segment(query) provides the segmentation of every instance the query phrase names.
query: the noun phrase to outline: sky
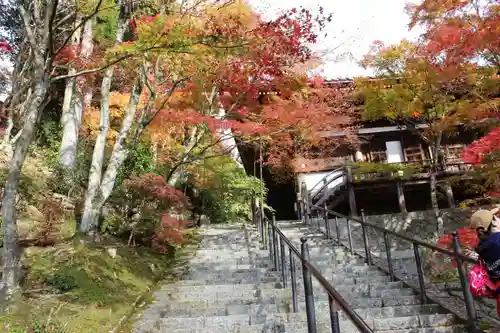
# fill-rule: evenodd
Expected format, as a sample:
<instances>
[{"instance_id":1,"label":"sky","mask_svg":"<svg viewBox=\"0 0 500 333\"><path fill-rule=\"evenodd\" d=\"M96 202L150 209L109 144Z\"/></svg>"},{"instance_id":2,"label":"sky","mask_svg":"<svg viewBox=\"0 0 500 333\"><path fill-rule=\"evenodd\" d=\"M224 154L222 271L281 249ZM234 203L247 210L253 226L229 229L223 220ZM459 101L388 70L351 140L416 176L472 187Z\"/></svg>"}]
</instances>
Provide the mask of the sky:
<instances>
[{"instance_id":1,"label":"sky","mask_svg":"<svg viewBox=\"0 0 500 333\"><path fill-rule=\"evenodd\" d=\"M415 40L423 30L416 28L409 32L408 25L409 19L404 10L407 0L248 0L251 6L267 18L271 18L276 13L283 10L301 6L311 9L322 6L325 13L333 13L333 19L326 29L327 37L322 37L316 45L312 46L312 49L322 55L324 63L317 72L329 79L340 78L349 78L357 76L370 75L371 72L360 67L358 63L369 50L373 40L380 40L387 44L394 44L404 39Z\"/></svg>"}]
</instances>

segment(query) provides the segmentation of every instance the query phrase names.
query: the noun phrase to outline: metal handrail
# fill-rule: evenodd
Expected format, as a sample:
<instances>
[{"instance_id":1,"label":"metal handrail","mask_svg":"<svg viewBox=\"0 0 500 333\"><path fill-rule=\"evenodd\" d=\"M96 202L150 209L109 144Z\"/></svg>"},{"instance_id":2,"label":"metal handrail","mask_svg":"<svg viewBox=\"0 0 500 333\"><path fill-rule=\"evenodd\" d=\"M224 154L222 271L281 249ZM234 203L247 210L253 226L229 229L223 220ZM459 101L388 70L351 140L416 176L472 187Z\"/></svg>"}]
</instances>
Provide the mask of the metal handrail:
<instances>
[{"instance_id":1,"label":"metal handrail","mask_svg":"<svg viewBox=\"0 0 500 333\"><path fill-rule=\"evenodd\" d=\"M456 260L458 272L462 289L468 320L470 327L472 333L480 333L481 331L473 297L470 291L465 268L463 263L477 263L476 259L463 255L460 245L457 233L453 231L453 252L422 241L417 239L406 236L385 228L366 222L366 218L363 210L361 210L361 220L353 217L349 217L339 213L330 210L323 206L311 205L319 210L323 210L326 230L326 237L331 239L330 235L329 214L335 216L335 225L337 233L337 244L345 246L341 243L338 225L338 217L346 219L348 235L348 248L353 255L354 253L351 229L351 222L361 223L366 263L372 266L372 260L366 228L369 227L383 233L388 270L392 282L395 281L395 275L392 263L391 250L389 240L389 236L393 236L401 240L407 241L413 245L414 254L418 277L421 301L422 305L426 303L427 299L424 275L420 255L420 247L426 248L447 255ZM308 216L305 221L311 221L312 217ZM319 225L318 220L318 229L321 229Z\"/></svg>"},{"instance_id":2,"label":"metal handrail","mask_svg":"<svg viewBox=\"0 0 500 333\"><path fill-rule=\"evenodd\" d=\"M334 211L327 209L326 210L329 214L336 216L340 218L344 218L350 221L358 223L367 227L370 227L376 230L396 237L411 243L419 244L418 245L447 255L455 258L459 258L467 262L473 263L477 263L477 260L471 257L456 253L448 250L425 242L418 239L412 238L396 232L362 220L354 217L350 217ZM312 205L316 208L320 210L325 211L325 208L317 205ZM362 215L364 216L364 212Z\"/></svg>"},{"instance_id":3,"label":"metal handrail","mask_svg":"<svg viewBox=\"0 0 500 333\"><path fill-rule=\"evenodd\" d=\"M340 333L338 313L339 306L361 333L375 333L355 310L354 310L340 294L326 279L318 269L305 258L308 257L307 237L301 238L301 252L297 249L276 225L275 215L273 213L271 222L267 219L269 232L268 245L270 256L274 265L275 270L281 269L281 273L283 281L283 287L286 287L287 277L285 270L286 262L286 254L284 244L288 247L292 288L292 300L294 313L298 311L297 290L295 276L295 267L293 254L299 259L302 265L304 288L306 296L306 311L308 326L308 333L317 333L311 275L314 276L319 283L326 291L329 299L331 324L333 333ZM278 241L280 249L278 251Z\"/></svg>"},{"instance_id":4,"label":"metal handrail","mask_svg":"<svg viewBox=\"0 0 500 333\"><path fill-rule=\"evenodd\" d=\"M346 168L343 165L342 167L335 169L330 172L326 175L318 182L307 192L312 193L315 188L319 185L323 183L324 183L325 179L326 179L334 173L342 170ZM321 188L317 191L320 192L322 188Z\"/></svg>"},{"instance_id":5,"label":"metal handrail","mask_svg":"<svg viewBox=\"0 0 500 333\"><path fill-rule=\"evenodd\" d=\"M343 173L331 179L320 188L315 194L311 196L311 199L315 199L320 192L324 189L326 191L329 185L333 182L339 179L339 178L343 178L345 175L345 173Z\"/></svg>"}]
</instances>

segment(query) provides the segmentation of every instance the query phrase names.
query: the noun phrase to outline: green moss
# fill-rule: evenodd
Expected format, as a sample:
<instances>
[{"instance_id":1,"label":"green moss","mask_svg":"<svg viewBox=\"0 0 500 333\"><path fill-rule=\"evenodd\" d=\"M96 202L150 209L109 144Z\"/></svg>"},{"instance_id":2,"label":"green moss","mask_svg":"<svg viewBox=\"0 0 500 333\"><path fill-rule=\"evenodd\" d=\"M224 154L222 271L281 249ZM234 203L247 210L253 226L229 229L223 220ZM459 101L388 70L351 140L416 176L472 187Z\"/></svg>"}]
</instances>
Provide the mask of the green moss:
<instances>
[{"instance_id":1,"label":"green moss","mask_svg":"<svg viewBox=\"0 0 500 333\"><path fill-rule=\"evenodd\" d=\"M53 248L39 249L26 254L26 260L30 268L28 279L24 287L26 292L22 300L11 314L0 318L0 332L20 333L25 332L71 332L100 333L109 332L123 316L130 314L132 304L140 296L151 290L159 280L175 280L174 268L179 267L191 256L199 239L196 231L188 230L186 245L174 255L165 255L154 253L145 248L133 248L118 244L83 245L77 242L63 244ZM118 250L115 259L107 253L106 246L113 246ZM151 301L151 297L146 294L142 302ZM46 326L49 315L51 324Z\"/></svg>"},{"instance_id":2,"label":"green moss","mask_svg":"<svg viewBox=\"0 0 500 333\"><path fill-rule=\"evenodd\" d=\"M352 164L353 170L353 176L357 181L361 175L374 174L391 174L391 177L396 178L403 179L410 178L416 174L422 171L422 166L418 165L407 164L393 163L388 164L384 163L362 162L357 162Z\"/></svg>"}]
</instances>

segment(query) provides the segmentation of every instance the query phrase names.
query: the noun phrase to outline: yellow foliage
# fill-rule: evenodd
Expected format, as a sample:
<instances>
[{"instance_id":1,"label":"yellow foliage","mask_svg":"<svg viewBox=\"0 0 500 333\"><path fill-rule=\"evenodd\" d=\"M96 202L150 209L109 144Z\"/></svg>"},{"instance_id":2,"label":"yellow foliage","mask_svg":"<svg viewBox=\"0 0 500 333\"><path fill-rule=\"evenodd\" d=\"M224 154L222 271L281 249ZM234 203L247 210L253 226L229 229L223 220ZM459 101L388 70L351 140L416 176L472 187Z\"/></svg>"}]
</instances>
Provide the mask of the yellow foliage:
<instances>
[{"instance_id":1,"label":"yellow foliage","mask_svg":"<svg viewBox=\"0 0 500 333\"><path fill-rule=\"evenodd\" d=\"M241 0L235 0L230 4L221 8L214 6L209 6L206 10L207 14L212 15L216 17L222 18L230 16L234 17L238 17L241 23L251 29L255 27L259 21L257 16L246 2Z\"/></svg>"},{"instance_id":2,"label":"yellow foliage","mask_svg":"<svg viewBox=\"0 0 500 333\"><path fill-rule=\"evenodd\" d=\"M124 108L128 103L131 95L118 92L111 92L110 94L109 103L110 107Z\"/></svg>"}]
</instances>

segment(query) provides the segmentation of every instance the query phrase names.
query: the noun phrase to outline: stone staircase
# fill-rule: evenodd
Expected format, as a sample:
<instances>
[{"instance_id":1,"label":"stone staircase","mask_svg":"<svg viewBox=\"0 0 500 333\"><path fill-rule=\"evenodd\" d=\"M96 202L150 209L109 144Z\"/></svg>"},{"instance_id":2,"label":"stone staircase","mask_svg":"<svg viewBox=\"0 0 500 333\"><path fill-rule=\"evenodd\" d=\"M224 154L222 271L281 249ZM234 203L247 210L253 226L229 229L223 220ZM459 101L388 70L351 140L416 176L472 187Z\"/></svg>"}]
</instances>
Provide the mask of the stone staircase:
<instances>
[{"instance_id":1,"label":"stone staircase","mask_svg":"<svg viewBox=\"0 0 500 333\"><path fill-rule=\"evenodd\" d=\"M280 274L272 269L268 250L261 249L258 232L250 226L202 227L203 240L196 256L190 261L189 271L181 281L163 287L154 294L156 300L142 315L134 327L134 333L151 333L261 333L274 332L307 333L307 326L301 268L296 259L299 312L293 314L291 307L290 271L287 266L288 285L283 289ZM322 235L309 235L308 243L312 262L375 332L396 333L458 333L467 332L455 317L434 304L420 305L420 298L399 282L391 282L386 274L374 267L367 267L361 258L350 254L342 247L335 247L326 243ZM329 309L327 294L313 276L313 285L318 333L331 332ZM280 224L284 233L296 247L300 249L300 240L306 229L299 225ZM358 331L346 316L339 311L341 333L353 333Z\"/></svg>"}]
</instances>

